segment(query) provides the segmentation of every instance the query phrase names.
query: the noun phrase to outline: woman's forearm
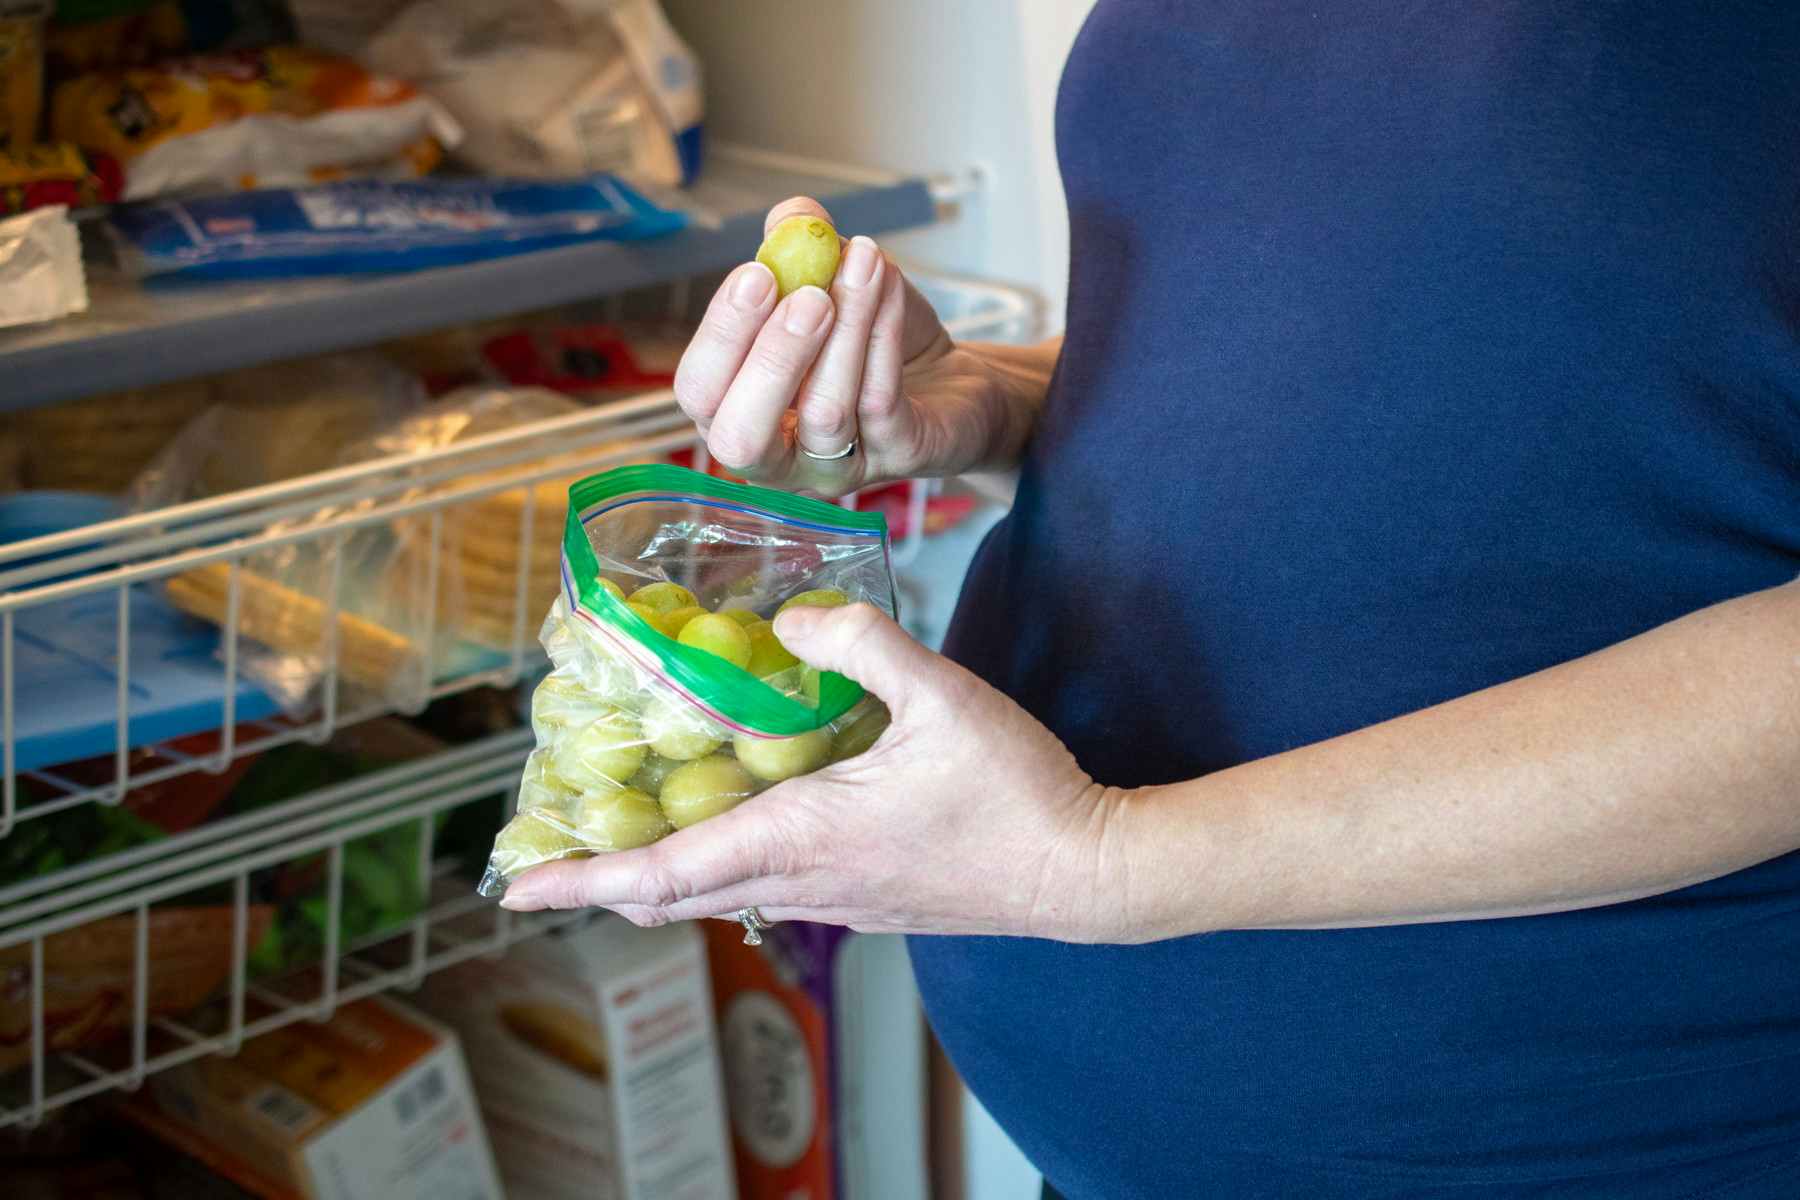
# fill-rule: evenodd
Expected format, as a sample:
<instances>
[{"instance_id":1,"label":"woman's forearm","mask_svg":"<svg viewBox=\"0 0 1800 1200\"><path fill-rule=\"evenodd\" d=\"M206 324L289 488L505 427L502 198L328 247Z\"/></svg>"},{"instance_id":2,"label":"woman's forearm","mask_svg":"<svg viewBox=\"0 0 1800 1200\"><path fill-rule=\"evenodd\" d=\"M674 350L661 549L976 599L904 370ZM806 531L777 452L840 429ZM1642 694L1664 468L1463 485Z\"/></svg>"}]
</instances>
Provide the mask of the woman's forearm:
<instances>
[{"instance_id":1,"label":"woman's forearm","mask_svg":"<svg viewBox=\"0 0 1800 1200\"><path fill-rule=\"evenodd\" d=\"M1134 941L1219 929L1377 925L1552 912L1653 895L1738 870L1800 847L1800 583L1723 603L1582 659L1344 736L1182 784L1109 794L1094 870L1102 890L1113 880L1130 906L1123 932Z\"/></svg>"}]
</instances>

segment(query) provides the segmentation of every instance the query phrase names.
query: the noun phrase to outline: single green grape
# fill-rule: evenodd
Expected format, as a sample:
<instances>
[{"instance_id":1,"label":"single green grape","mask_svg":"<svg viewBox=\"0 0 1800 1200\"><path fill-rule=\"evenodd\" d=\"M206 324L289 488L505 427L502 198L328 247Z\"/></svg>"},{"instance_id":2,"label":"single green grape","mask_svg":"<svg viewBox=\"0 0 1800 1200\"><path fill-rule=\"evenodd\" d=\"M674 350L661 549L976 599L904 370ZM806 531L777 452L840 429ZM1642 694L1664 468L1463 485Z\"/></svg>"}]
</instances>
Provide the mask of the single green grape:
<instances>
[{"instance_id":1,"label":"single green grape","mask_svg":"<svg viewBox=\"0 0 1800 1200\"><path fill-rule=\"evenodd\" d=\"M654 797L660 795L662 785L667 776L682 765L682 760L667 758L654 752L650 752L637 772L630 781L630 786L640 790Z\"/></svg>"},{"instance_id":2,"label":"single green grape","mask_svg":"<svg viewBox=\"0 0 1800 1200\"><path fill-rule=\"evenodd\" d=\"M654 630L667 636L672 636L668 632L663 613L645 604L633 600L626 603L628 607Z\"/></svg>"},{"instance_id":3,"label":"single green grape","mask_svg":"<svg viewBox=\"0 0 1800 1200\"><path fill-rule=\"evenodd\" d=\"M663 627L670 635L678 638L682 630L694 617L705 615L708 611L703 607L696 604L675 609L663 615Z\"/></svg>"},{"instance_id":4,"label":"single green grape","mask_svg":"<svg viewBox=\"0 0 1800 1200\"><path fill-rule=\"evenodd\" d=\"M659 801L663 813L676 829L684 828L735 807L755 791L756 785L748 771L734 759L723 755L714 755L685 764L667 776L663 783Z\"/></svg>"},{"instance_id":5,"label":"single green grape","mask_svg":"<svg viewBox=\"0 0 1800 1200\"><path fill-rule=\"evenodd\" d=\"M643 730L652 751L665 758L683 761L698 759L710 754L723 742L725 733L685 703L659 696L646 706L642 719Z\"/></svg>"},{"instance_id":6,"label":"single green grape","mask_svg":"<svg viewBox=\"0 0 1800 1200\"><path fill-rule=\"evenodd\" d=\"M492 865L504 876L509 878L535 865L556 859L570 856L583 848L574 836L544 814L543 809L519 812L500 832L495 841L491 858Z\"/></svg>"},{"instance_id":7,"label":"single green grape","mask_svg":"<svg viewBox=\"0 0 1800 1200\"><path fill-rule=\"evenodd\" d=\"M583 793L616 789L632 777L640 767L646 754L645 739L637 721L620 709L607 709L599 716L582 725L559 732L550 742L549 771L571 789Z\"/></svg>"},{"instance_id":8,"label":"single green grape","mask_svg":"<svg viewBox=\"0 0 1800 1200\"><path fill-rule=\"evenodd\" d=\"M695 605L697 601L693 593L680 585L670 582L653 582L640 587L630 594L629 600L649 607L660 613L668 613L678 609Z\"/></svg>"},{"instance_id":9,"label":"single green grape","mask_svg":"<svg viewBox=\"0 0 1800 1200\"><path fill-rule=\"evenodd\" d=\"M849 598L844 591L834 588L822 588L801 592L784 601L777 610L777 615L791 608L800 606L831 607L843 606L849 603Z\"/></svg>"},{"instance_id":10,"label":"single green grape","mask_svg":"<svg viewBox=\"0 0 1800 1200\"><path fill-rule=\"evenodd\" d=\"M765 237L756 254L756 261L768 268L776 279L779 296L784 297L806 285L828 290L838 269L840 257L840 241L838 233L830 223L817 217L795 216L781 220Z\"/></svg>"},{"instance_id":11,"label":"single green grape","mask_svg":"<svg viewBox=\"0 0 1800 1200\"><path fill-rule=\"evenodd\" d=\"M799 665L799 660L778 640L769 621L761 621L745 627L750 639L750 656L746 669L759 679Z\"/></svg>"},{"instance_id":12,"label":"single green grape","mask_svg":"<svg viewBox=\"0 0 1800 1200\"><path fill-rule=\"evenodd\" d=\"M872 747L891 723L891 715L884 703L873 697L866 698L841 722L833 738L831 756L833 761L841 761L860 755Z\"/></svg>"},{"instance_id":13,"label":"single green grape","mask_svg":"<svg viewBox=\"0 0 1800 1200\"><path fill-rule=\"evenodd\" d=\"M604 712L606 706L597 700L572 673L553 672L540 681L532 696L532 724L541 729L566 729L593 719Z\"/></svg>"},{"instance_id":14,"label":"single green grape","mask_svg":"<svg viewBox=\"0 0 1800 1200\"><path fill-rule=\"evenodd\" d=\"M811 772L824 764L832 751L832 736L824 729L816 729L796 736L783 738L760 738L738 733L734 739L734 751L738 760L750 773L763 780L775 782Z\"/></svg>"},{"instance_id":15,"label":"single green grape","mask_svg":"<svg viewBox=\"0 0 1800 1200\"><path fill-rule=\"evenodd\" d=\"M741 625L748 628L763 620L753 609L746 608L718 609L719 615L728 617L736 621Z\"/></svg>"},{"instance_id":16,"label":"single green grape","mask_svg":"<svg viewBox=\"0 0 1800 1200\"><path fill-rule=\"evenodd\" d=\"M616 599L622 600L626 597L621 586L612 580L602 577L598 581L600 587L611 594Z\"/></svg>"},{"instance_id":17,"label":"single green grape","mask_svg":"<svg viewBox=\"0 0 1800 1200\"><path fill-rule=\"evenodd\" d=\"M705 613L689 620L679 634L678 640L682 643L716 656L740 668L747 667L751 656L751 641L743 626L728 617L713 613Z\"/></svg>"},{"instance_id":18,"label":"single green grape","mask_svg":"<svg viewBox=\"0 0 1800 1200\"><path fill-rule=\"evenodd\" d=\"M820 701L821 683L821 673L816 667L806 666L802 671L800 680L802 693L813 707L817 707Z\"/></svg>"},{"instance_id":19,"label":"single green grape","mask_svg":"<svg viewBox=\"0 0 1800 1200\"><path fill-rule=\"evenodd\" d=\"M582 846L591 850L612 851L631 849L647 845L667 835L673 829L653 797L638 789L629 787L613 791L592 793L584 797L575 813L575 836Z\"/></svg>"},{"instance_id":20,"label":"single green grape","mask_svg":"<svg viewBox=\"0 0 1800 1200\"><path fill-rule=\"evenodd\" d=\"M548 809L555 811L565 810L575 794L564 786L561 780L547 771L547 753L538 749L529 756L521 781L516 808L519 812L534 809Z\"/></svg>"}]
</instances>

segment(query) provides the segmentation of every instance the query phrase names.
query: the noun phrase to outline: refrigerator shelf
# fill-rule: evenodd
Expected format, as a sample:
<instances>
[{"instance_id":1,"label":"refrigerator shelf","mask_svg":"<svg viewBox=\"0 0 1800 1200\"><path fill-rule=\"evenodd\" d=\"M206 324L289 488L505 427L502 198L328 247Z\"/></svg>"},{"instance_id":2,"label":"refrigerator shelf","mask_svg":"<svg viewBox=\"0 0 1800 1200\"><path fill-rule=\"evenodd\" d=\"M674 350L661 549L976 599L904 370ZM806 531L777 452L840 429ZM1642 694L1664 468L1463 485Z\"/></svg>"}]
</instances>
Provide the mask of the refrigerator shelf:
<instances>
[{"instance_id":1,"label":"refrigerator shelf","mask_svg":"<svg viewBox=\"0 0 1800 1200\"><path fill-rule=\"evenodd\" d=\"M717 145L699 182L682 197L698 214L689 227L663 239L631 244L596 242L454 267L351 279L301 279L228 285L147 288L96 272L90 280L91 310L50 324L0 332L0 375L9 381L0 396L0 409L16 409L375 342L461 323L586 299L719 271L748 258L760 240L765 210L791 194L819 197L846 231L879 234L930 222L974 184L967 179L924 179Z\"/></svg>"},{"instance_id":2,"label":"refrigerator shelf","mask_svg":"<svg viewBox=\"0 0 1800 1200\"><path fill-rule=\"evenodd\" d=\"M441 815L502 793L510 798L530 742L529 730L518 730L152 843L135 851L7 889L9 903L0 908L0 1020L13 1053L0 1073L0 1127L35 1124L52 1110L104 1091L136 1088L149 1074L210 1053L233 1053L243 1040L299 1020L326 1020L339 1005L379 992L413 987L430 972L472 957L497 954L515 941L572 921L595 919L592 913L511 914L473 893L465 864L434 860L434 833ZM263 871L324 858L323 945L317 964L259 979L251 967L251 931L257 920L251 880ZM371 834L417 827L417 875L427 889L414 916L349 942L343 938L347 846ZM189 919L195 894L205 896L213 942L201 948L219 978L202 983L199 1007L167 1002L182 986L155 973L174 970L162 942L169 919ZM79 1022L94 1009L104 1013L105 1039L84 1035Z\"/></svg>"}]
</instances>

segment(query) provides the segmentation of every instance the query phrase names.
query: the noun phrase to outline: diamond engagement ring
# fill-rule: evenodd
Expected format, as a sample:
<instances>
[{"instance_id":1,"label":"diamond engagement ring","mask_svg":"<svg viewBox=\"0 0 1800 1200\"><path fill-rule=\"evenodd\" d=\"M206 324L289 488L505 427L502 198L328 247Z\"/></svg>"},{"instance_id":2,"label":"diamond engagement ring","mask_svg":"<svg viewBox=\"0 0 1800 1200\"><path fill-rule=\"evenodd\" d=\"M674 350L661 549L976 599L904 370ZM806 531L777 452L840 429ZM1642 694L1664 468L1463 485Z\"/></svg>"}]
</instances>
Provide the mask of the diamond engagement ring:
<instances>
[{"instance_id":1,"label":"diamond engagement ring","mask_svg":"<svg viewBox=\"0 0 1800 1200\"><path fill-rule=\"evenodd\" d=\"M761 944L763 931L772 928L772 923L765 920L757 908L753 906L738 910L736 917L745 928L744 945L757 946Z\"/></svg>"}]
</instances>

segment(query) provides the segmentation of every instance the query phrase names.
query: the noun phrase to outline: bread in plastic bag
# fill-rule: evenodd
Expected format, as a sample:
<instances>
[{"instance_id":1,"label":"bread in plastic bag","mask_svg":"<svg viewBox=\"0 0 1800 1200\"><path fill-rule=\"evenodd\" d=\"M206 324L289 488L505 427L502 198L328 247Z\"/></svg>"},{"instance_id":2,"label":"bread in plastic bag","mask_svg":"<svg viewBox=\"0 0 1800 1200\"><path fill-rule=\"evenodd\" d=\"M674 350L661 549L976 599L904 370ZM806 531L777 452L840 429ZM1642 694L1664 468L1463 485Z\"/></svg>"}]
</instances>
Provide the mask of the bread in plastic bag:
<instances>
[{"instance_id":1,"label":"bread in plastic bag","mask_svg":"<svg viewBox=\"0 0 1800 1200\"><path fill-rule=\"evenodd\" d=\"M312 707L335 651L338 680L402 703L415 698L427 675L418 632L430 627L428 596L388 586L394 538L380 523L337 534L329 533L247 552L237 572L238 626L244 645L237 666L294 716ZM339 466L347 451L417 407L423 396L417 382L376 354L352 353L260 367L216 377L209 384L214 404L195 418L140 472L128 491L133 511L149 511L259 486ZM167 580L164 594L177 608L219 625L227 623L232 583L231 566L220 561L186 571ZM362 506L329 505L275 522L264 531L280 534L340 517Z\"/></svg>"},{"instance_id":2,"label":"bread in plastic bag","mask_svg":"<svg viewBox=\"0 0 1800 1200\"><path fill-rule=\"evenodd\" d=\"M562 587L539 633L553 667L532 696L535 743L521 779L516 813L498 836L479 890L495 897L522 872L547 861L639 847L740 805L768 787L865 751L887 726L887 709L848 678L809 667L781 647L769 621L784 605L868 602L893 615L895 603L885 519L879 514L851 512L820 500L734 483L670 465L624 466L571 487L561 555Z\"/></svg>"}]
</instances>

